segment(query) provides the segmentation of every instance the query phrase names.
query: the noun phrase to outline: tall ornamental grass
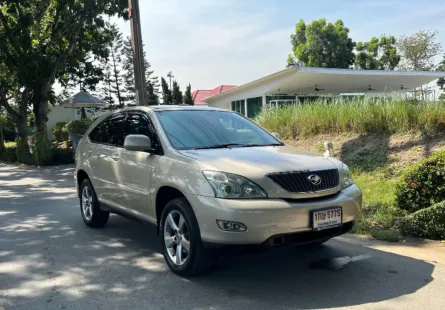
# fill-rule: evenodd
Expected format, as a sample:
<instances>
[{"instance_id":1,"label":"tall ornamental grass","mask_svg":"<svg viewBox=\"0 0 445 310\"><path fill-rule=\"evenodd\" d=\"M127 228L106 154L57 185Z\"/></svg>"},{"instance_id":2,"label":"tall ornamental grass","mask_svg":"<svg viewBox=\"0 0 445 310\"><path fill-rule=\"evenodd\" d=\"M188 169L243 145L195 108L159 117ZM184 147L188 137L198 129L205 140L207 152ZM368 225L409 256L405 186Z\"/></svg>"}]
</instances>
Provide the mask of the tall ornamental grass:
<instances>
[{"instance_id":1,"label":"tall ornamental grass","mask_svg":"<svg viewBox=\"0 0 445 310\"><path fill-rule=\"evenodd\" d=\"M429 101L417 102L402 100L390 100L386 98L363 98L350 100L340 99L324 100L288 107L264 109L256 119L259 124L271 131L278 132L285 138L305 137L318 134L355 133L387 133L420 132L430 135L434 135L445 131L445 103L439 101L435 102Z\"/></svg>"}]
</instances>

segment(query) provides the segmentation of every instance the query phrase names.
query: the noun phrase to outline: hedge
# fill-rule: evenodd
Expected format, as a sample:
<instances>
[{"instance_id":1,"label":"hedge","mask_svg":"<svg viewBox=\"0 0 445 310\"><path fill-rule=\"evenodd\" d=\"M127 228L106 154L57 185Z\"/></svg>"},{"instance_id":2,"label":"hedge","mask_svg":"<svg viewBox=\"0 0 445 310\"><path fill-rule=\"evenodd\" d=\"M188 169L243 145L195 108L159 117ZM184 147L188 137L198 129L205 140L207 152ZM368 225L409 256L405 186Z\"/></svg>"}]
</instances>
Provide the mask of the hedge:
<instances>
[{"instance_id":1,"label":"hedge","mask_svg":"<svg viewBox=\"0 0 445 310\"><path fill-rule=\"evenodd\" d=\"M76 120L68 122L64 127L66 131L70 134L75 134L84 135L91 125L92 124L92 120L88 119L84 120Z\"/></svg>"},{"instance_id":2,"label":"hedge","mask_svg":"<svg viewBox=\"0 0 445 310\"><path fill-rule=\"evenodd\" d=\"M435 240L445 240L445 200L428 208L423 209L418 211L403 218L399 224L401 231L405 234L411 235L416 237L427 238Z\"/></svg>"},{"instance_id":3,"label":"hedge","mask_svg":"<svg viewBox=\"0 0 445 310\"><path fill-rule=\"evenodd\" d=\"M52 132L56 141L60 142L65 141L67 141L69 138L68 130L65 127L67 123L65 122L57 122L52 128Z\"/></svg>"},{"instance_id":4,"label":"hedge","mask_svg":"<svg viewBox=\"0 0 445 310\"><path fill-rule=\"evenodd\" d=\"M415 212L429 207L434 204L445 200L445 150L434 154L415 165L404 173L401 180L396 189L396 197L398 206L402 209L411 212Z\"/></svg>"}]
</instances>

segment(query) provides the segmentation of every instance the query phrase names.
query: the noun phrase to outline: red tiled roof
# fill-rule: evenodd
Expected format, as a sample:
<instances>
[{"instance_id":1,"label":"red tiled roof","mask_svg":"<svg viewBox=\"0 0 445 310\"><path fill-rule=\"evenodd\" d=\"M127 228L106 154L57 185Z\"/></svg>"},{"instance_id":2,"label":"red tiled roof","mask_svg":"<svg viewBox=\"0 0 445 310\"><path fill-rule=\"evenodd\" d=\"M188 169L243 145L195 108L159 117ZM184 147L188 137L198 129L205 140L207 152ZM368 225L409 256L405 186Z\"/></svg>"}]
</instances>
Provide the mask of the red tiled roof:
<instances>
[{"instance_id":1,"label":"red tiled roof","mask_svg":"<svg viewBox=\"0 0 445 310\"><path fill-rule=\"evenodd\" d=\"M211 96L227 91L236 87L238 87L234 85L221 85L212 90L197 90L192 92L192 97L194 101L195 105L200 105L207 104L202 100L204 99Z\"/></svg>"},{"instance_id":2,"label":"red tiled roof","mask_svg":"<svg viewBox=\"0 0 445 310\"><path fill-rule=\"evenodd\" d=\"M207 104L201 100L203 99L210 96L211 90L197 90L192 92L192 96L195 105L200 105Z\"/></svg>"},{"instance_id":3,"label":"red tiled roof","mask_svg":"<svg viewBox=\"0 0 445 310\"><path fill-rule=\"evenodd\" d=\"M211 96L227 91L236 87L235 85L221 85L216 88L212 90L210 96Z\"/></svg>"}]
</instances>

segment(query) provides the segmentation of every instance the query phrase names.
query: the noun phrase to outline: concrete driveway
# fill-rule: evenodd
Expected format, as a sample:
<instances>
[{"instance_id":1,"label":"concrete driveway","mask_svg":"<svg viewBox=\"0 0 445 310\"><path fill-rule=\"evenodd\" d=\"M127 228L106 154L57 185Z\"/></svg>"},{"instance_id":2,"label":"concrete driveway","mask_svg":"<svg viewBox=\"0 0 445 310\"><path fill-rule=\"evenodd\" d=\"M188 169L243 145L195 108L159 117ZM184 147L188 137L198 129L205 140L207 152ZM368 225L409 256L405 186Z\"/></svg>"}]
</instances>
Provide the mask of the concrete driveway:
<instances>
[{"instance_id":1,"label":"concrete driveway","mask_svg":"<svg viewBox=\"0 0 445 310\"><path fill-rule=\"evenodd\" d=\"M360 309L443 309L445 305L445 260L435 259L445 252L445 248L439 247L422 259L391 253L391 245L387 245L385 251L372 248L372 244L350 241L348 237L332 240L318 250L286 248L257 255L223 258L215 270L200 277L184 279L169 272L164 262L154 227L135 223L114 215L105 229L95 230L87 228L82 222L72 178L73 169L69 166L62 167L25 169L0 164L0 309L169 309ZM412 253L421 252L415 245Z\"/></svg>"}]
</instances>

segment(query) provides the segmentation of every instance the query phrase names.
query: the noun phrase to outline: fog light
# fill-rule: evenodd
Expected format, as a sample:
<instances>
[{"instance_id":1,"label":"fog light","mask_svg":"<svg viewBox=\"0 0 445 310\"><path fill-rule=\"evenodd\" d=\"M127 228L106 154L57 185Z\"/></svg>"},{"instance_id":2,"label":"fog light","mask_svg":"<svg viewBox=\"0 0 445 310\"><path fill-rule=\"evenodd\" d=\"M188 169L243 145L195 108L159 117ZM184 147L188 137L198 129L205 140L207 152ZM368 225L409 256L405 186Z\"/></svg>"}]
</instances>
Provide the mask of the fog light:
<instances>
[{"instance_id":1,"label":"fog light","mask_svg":"<svg viewBox=\"0 0 445 310\"><path fill-rule=\"evenodd\" d=\"M219 228L220 229L224 231L241 232L247 231L247 227L244 224L237 222L232 221L216 220L217 225Z\"/></svg>"}]
</instances>

